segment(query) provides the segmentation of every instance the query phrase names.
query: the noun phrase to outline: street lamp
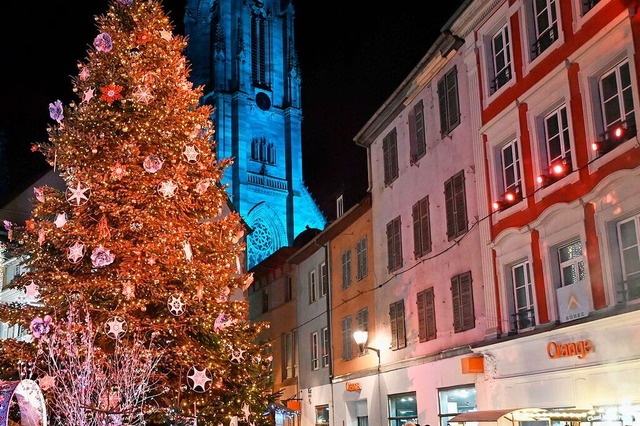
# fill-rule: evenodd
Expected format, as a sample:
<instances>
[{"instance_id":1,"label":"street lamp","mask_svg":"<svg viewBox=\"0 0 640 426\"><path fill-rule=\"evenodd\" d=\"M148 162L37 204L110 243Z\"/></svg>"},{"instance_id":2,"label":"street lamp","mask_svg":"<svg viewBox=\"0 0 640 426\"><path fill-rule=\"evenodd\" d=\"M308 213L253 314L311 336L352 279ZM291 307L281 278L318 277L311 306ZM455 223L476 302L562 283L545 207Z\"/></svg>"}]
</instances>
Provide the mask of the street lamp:
<instances>
[{"instance_id":1,"label":"street lamp","mask_svg":"<svg viewBox=\"0 0 640 426\"><path fill-rule=\"evenodd\" d=\"M355 341L358 345L360 355L364 355L364 350L367 349L374 351L377 355L378 359L378 366L380 363L380 349L374 348L366 345L368 338L368 331L362 330L358 330L353 333L353 337Z\"/></svg>"}]
</instances>

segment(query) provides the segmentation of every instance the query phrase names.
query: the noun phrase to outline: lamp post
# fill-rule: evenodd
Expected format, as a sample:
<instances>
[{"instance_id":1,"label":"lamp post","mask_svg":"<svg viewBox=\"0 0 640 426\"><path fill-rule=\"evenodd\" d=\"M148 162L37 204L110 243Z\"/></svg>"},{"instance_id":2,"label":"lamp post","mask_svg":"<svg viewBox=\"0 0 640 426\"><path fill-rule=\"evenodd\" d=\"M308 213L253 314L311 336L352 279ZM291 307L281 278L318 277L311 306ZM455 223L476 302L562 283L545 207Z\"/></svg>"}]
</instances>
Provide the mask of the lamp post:
<instances>
[{"instance_id":1,"label":"lamp post","mask_svg":"<svg viewBox=\"0 0 640 426\"><path fill-rule=\"evenodd\" d=\"M377 365L377 377L378 399L379 425L382 426L382 405L383 407L382 401L380 373L381 371L381 358L380 349L368 346L367 347L368 335L368 331L362 330L358 330L353 333L353 337L355 341L358 345L360 355L364 355L364 350L367 349L374 351L376 353L378 362Z\"/></svg>"}]
</instances>

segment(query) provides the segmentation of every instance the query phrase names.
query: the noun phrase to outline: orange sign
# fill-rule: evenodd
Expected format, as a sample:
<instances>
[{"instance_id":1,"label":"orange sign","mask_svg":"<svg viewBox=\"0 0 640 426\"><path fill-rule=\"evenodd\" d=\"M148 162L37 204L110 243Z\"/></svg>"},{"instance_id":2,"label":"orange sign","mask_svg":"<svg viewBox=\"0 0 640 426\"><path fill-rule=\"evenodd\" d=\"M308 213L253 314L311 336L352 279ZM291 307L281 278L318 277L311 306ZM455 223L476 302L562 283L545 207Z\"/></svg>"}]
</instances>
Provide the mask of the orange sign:
<instances>
[{"instance_id":1,"label":"orange sign","mask_svg":"<svg viewBox=\"0 0 640 426\"><path fill-rule=\"evenodd\" d=\"M361 386L359 382L346 382L346 391L351 392L356 392L361 391Z\"/></svg>"},{"instance_id":2,"label":"orange sign","mask_svg":"<svg viewBox=\"0 0 640 426\"><path fill-rule=\"evenodd\" d=\"M565 343L559 343L551 341L547 345L547 354L549 358L554 359L575 356L579 359L585 358L588 353L595 352L595 348L592 342L588 339L575 342Z\"/></svg>"}]
</instances>

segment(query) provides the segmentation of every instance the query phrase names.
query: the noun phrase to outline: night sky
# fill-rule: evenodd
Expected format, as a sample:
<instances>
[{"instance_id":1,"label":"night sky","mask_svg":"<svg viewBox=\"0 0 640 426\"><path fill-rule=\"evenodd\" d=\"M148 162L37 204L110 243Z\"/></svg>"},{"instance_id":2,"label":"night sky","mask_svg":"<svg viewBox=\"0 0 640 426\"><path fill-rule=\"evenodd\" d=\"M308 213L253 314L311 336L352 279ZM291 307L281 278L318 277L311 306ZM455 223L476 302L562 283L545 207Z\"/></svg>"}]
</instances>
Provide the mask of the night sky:
<instances>
[{"instance_id":1,"label":"night sky","mask_svg":"<svg viewBox=\"0 0 640 426\"><path fill-rule=\"evenodd\" d=\"M384 3L384 8L375 7L369 2L334 0L294 0L296 11L296 43L302 74L303 125L302 130L304 179L314 197L330 220L334 215L335 195L344 190L346 208L359 201L367 189L366 150L353 142L353 138L404 79L427 51L443 26L464 1L456 0L439 3L437 12L425 2L421 7L401 2L401 9L388 8L394 4ZM29 185L34 178L49 168L40 154L30 152L31 143L46 140L46 126L50 123L48 104L60 98L65 105L76 98L71 89L71 76L77 73L76 63L85 58L88 48L97 34L94 17L107 11L107 0L12 2L0 6L0 15L4 18L1 26L0 61L3 76L0 80L0 129L6 142L5 152L0 153L0 166L7 171L0 174L0 202L4 203ZM176 27L176 32L183 34L184 0L163 0L162 4Z\"/></svg>"}]
</instances>

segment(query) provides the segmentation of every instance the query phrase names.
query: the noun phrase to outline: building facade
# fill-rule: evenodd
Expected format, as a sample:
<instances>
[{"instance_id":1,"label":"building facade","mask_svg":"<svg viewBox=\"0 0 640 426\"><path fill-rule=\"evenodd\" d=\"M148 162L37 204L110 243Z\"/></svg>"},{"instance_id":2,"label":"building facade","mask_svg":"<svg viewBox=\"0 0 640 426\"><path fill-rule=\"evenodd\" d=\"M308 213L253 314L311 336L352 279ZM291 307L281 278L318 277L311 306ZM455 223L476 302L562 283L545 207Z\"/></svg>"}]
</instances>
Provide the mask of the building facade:
<instances>
[{"instance_id":1,"label":"building facade","mask_svg":"<svg viewBox=\"0 0 640 426\"><path fill-rule=\"evenodd\" d=\"M192 65L191 82L204 88L203 102L214 106L212 117L216 131L215 141L218 158L232 158L233 162L223 178L232 203L252 230L248 238L248 266L252 267L280 247L293 245L294 238L308 227L320 229L324 228L326 220L303 182L301 131L302 115L300 93L301 80L294 43L294 11L291 1L261 0L211 0L205 1L187 0L185 14L185 34L189 39L186 55Z\"/></svg>"}]
</instances>

